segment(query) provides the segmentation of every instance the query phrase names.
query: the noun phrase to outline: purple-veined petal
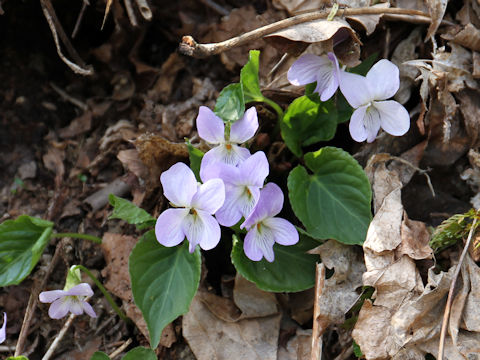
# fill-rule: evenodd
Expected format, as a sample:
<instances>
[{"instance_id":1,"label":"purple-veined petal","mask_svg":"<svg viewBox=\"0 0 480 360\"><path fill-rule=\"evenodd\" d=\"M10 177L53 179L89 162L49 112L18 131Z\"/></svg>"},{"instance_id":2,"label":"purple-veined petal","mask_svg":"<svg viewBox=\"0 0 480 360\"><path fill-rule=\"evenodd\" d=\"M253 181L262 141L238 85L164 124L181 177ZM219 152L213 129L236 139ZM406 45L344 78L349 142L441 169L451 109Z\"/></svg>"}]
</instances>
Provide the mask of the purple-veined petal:
<instances>
[{"instance_id":1,"label":"purple-veined petal","mask_svg":"<svg viewBox=\"0 0 480 360\"><path fill-rule=\"evenodd\" d=\"M272 183L267 183L264 188L260 192L260 196L256 206L253 211L248 217L245 221L240 227L248 229L254 225L269 217L273 217L278 214L281 210L283 206L284 196L282 190L276 184Z\"/></svg>"},{"instance_id":2,"label":"purple-veined petal","mask_svg":"<svg viewBox=\"0 0 480 360\"><path fill-rule=\"evenodd\" d=\"M238 205L239 198L241 197L243 191L241 187L229 184L227 184L225 188L225 201L223 205L215 214L215 216L218 221L220 225L229 227L234 225L242 218L242 214Z\"/></svg>"},{"instance_id":3,"label":"purple-veined petal","mask_svg":"<svg viewBox=\"0 0 480 360\"><path fill-rule=\"evenodd\" d=\"M368 86L366 78L360 75L347 72L343 71L340 71L339 76L339 83L340 89L345 98L352 107L356 109L371 102L373 100L373 96Z\"/></svg>"},{"instance_id":4,"label":"purple-veined petal","mask_svg":"<svg viewBox=\"0 0 480 360\"><path fill-rule=\"evenodd\" d=\"M381 123L380 114L378 110L373 106L369 106L366 110L363 121L367 134L367 142L370 143L374 141L380 129Z\"/></svg>"},{"instance_id":5,"label":"purple-veined petal","mask_svg":"<svg viewBox=\"0 0 480 360\"><path fill-rule=\"evenodd\" d=\"M51 303L64 296L65 296L66 292L67 291L61 290L54 290L50 291L40 292L39 297L40 302L45 303Z\"/></svg>"},{"instance_id":6,"label":"purple-veined petal","mask_svg":"<svg viewBox=\"0 0 480 360\"><path fill-rule=\"evenodd\" d=\"M94 318L98 317L97 316L93 308L88 302L84 301L82 301L81 304L85 313L91 317Z\"/></svg>"},{"instance_id":7,"label":"purple-veined petal","mask_svg":"<svg viewBox=\"0 0 480 360\"><path fill-rule=\"evenodd\" d=\"M215 247L220 240L220 228L218 223L213 216L201 210L196 210L195 214L190 214L183 220L182 227L189 243L189 251L193 252L198 243L202 249L209 250Z\"/></svg>"},{"instance_id":8,"label":"purple-veined petal","mask_svg":"<svg viewBox=\"0 0 480 360\"><path fill-rule=\"evenodd\" d=\"M268 228L264 227L260 224L259 226L256 226L249 230L244 240L244 251L246 256L250 259L254 261L258 261L265 257L266 261L273 262L274 258L274 254L273 250L274 240L272 232Z\"/></svg>"},{"instance_id":9,"label":"purple-veined petal","mask_svg":"<svg viewBox=\"0 0 480 360\"><path fill-rule=\"evenodd\" d=\"M381 127L388 133L395 136L400 136L405 134L409 130L410 126L410 117L408 112L401 104L397 102L392 100L387 100L389 101L374 102L373 105L378 111L380 113L380 117Z\"/></svg>"},{"instance_id":10,"label":"purple-veined petal","mask_svg":"<svg viewBox=\"0 0 480 360\"><path fill-rule=\"evenodd\" d=\"M0 329L0 344L4 342L6 338L6 331L7 315L5 311L3 314L3 324L1 328Z\"/></svg>"},{"instance_id":11,"label":"purple-veined petal","mask_svg":"<svg viewBox=\"0 0 480 360\"><path fill-rule=\"evenodd\" d=\"M249 150L234 144L222 144L213 148L206 153L203 158L205 159L206 163L217 162L221 162L229 165L236 166L240 163L247 159L250 155Z\"/></svg>"},{"instance_id":12,"label":"purple-veined petal","mask_svg":"<svg viewBox=\"0 0 480 360\"><path fill-rule=\"evenodd\" d=\"M317 81L319 71L324 67L329 65L330 60L324 56L322 57L316 55L310 54L305 54L295 61L290 68L287 73L287 77L290 83L297 86L306 85L313 82Z\"/></svg>"},{"instance_id":13,"label":"purple-veined petal","mask_svg":"<svg viewBox=\"0 0 480 360\"><path fill-rule=\"evenodd\" d=\"M371 100L385 100L395 95L399 88L400 83L398 66L386 59L382 59L375 64L369 71L366 76L373 98Z\"/></svg>"},{"instance_id":14,"label":"purple-veined petal","mask_svg":"<svg viewBox=\"0 0 480 360\"><path fill-rule=\"evenodd\" d=\"M296 244L299 240L299 236L298 232L294 226L288 221L282 218L274 218L267 218L262 222L264 226L270 228L271 232L272 231L275 242L281 245L292 245Z\"/></svg>"},{"instance_id":15,"label":"purple-veined petal","mask_svg":"<svg viewBox=\"0 0 480 360\"><path fill-rule=\"evenodd\" d=\"M158 242L163 245L167 247L172 247L177 245L183 241L185 237L185 232L184 234L182 227L182 223L187 215L188 217L189 209L168 209L161 213L156 222L155 229L155 234Z\"/></svg>"},{"instance_id":16,"label":"purple-veined petal","mask_svg":"<svg viewBox=\"0 0 480 360\"><path fill-rule=\"evenodd\" d=\"M351 117L349 125L349 129L352 139L358 142L362 142L366 140L368 135L367 131L364 125L363 118L364 120L366 110L368 106L366 105L361 107L360 107L354 111Z\"/></svg>"},{"instance_id":17,"label":"purple-veined petal","mask_svg":"<svg viewBox=\"0 0 480 360\"><path fill-rule=\"evenodd\" d=\"M65 299L68 304L70 312L76 315L80 315L83 314L83 308L81 300L77 299L79 298L73 298L69 297Z\"/></svg>"},{"instance_id":18,"label":"purple-veined petal","mask_svg":"<svg viewBox=\"0 0 480 360\"><path fill-rule=\"evenodd\" d=\"M81 283L71 288L65 292L65 296L92 296L94 293L89 284L87 283Z\"/></svg>"},{"instance_id":19,"label":"purple-veined petal","mask_svg":"<svg viewBox=\"0 0 480 360\"><path fill-rule=\"evenodd\" d=\"M222 180L218 178L212 179L199 186L198 190L192 199L191 204L192 208L202 210L210 214L214 214L223 204L225 199L225 188L224 184Z\"/></svg>"},{"instance_id":20,"label":"purple-veined petal","mask_svg":"<svg viewBox=\"0 0 480 360\"><path fill-rule=\"evenodd\" d=\"M204 106L200 106L198 115L196 120L197 130L200 137L209 143L214 144L219 144L224 142L224 136L225 126L222 120L209 108Z\"/></svg>"},{"instance_id":21,"label":"purple-veined petal","mask_svg":"<svg viewBox=\"0 0 480 360\"><path fill-rule=\"evenodd\" d=\"M240 210L242 214L245 219L252 213L256 206L260 197L260 188L255 186L246 186L245 189L244 194L245 194L242 198L239 203Z\"/></svg>"},{"instance_id":22,"label":"purple-veined petal","mask_svg":"<svg viewBox=\"0 0 480 360\"><path fill-rule=\"evenodd\" d=\"M68 313L70 309L70 305L67 298L62 297L62 298L55 300L50 306L48 313L49 317L53 319L58 319L62 318Z\"/></svg>"},{"instance_id":23,"label":"purple-veined petal","mask_svg":"<svg viewBox=\"0 0 480 360\"><path fill-rule=\"evenodd\" d=\"M245 112L243 117L235 122L231 125L230 134L230 141L234 143L240 144L245 142L253 137L259 126L258 121L257 113L255 107L251 107Z\"/></svg>"},{"instance_id":24,"label":"purple-veined petal","mask_svg":"<svg viewBox=\"0 0 480 360\"><path fill-rule=\"evenodd\" d=\"M211 150L203 156L201 163L200 170L200 177L203 183L211 179L219 178L223 179L221 175L222 171L222 168L225 164L216 160L212 155Z\"/></svg>"},{"instance_id":25,"label":"purple-veined petal","mask_svg":"<svg viewBox=\"0 0 480 360\"><path fill-rule=\"evenodd\" d=\"M265 180L269 173L269 164L265 154L263 151L258 151L243 162L239 166L239 176L244 180L244 184L260 187L262 187Z\"/></svg>"},{"instance_id":26,"label":"purple-veined petal","mask_svg":"<svg viewBox=\"0 0 480 360\"><path fill-rule=\"evenodd\" d=\"M165 197L177 207L189 207L193 196L197 191L197 182L195 176L190 168L185 164L180 162L171 166L168 170L163 172L160 177Z\"/></svg>"}]
</instances>

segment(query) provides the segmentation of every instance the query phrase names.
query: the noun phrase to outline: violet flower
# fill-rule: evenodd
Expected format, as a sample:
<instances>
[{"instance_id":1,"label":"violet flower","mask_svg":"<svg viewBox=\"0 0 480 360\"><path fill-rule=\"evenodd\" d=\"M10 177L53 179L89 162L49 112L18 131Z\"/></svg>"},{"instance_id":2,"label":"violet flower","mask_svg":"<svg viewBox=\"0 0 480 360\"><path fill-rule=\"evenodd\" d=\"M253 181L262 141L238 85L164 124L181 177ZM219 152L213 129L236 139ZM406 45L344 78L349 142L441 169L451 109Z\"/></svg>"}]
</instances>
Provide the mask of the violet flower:
<instances>
[{"instance_id":1,"label":"violet flower","mask_svg":"<svg viewBox=\"0 0 480 360\"><path fill-rule=\"evenodd\" d=\"M164 190L164 194L174 207L166 210L158 217L155 228L156 237L159 243L167 247L173 247L182 242L186 237L189 242L189 251L193 253L198 243L203 250L209 250L215 247L220 240L220 228L218 223L212 215L223 205L225 198L225 186L221 179L212 179L199 186L191 169L183 163L176 163L168 170L162 173L160 179Z\"/></svg>"},{"instance_id":2,"label":"violet flower","mask_svg":"<svg viewBox=\"0 0 480 360\"><path fill-rule=\"evenodd\" d=\"M229 134L225 134L225 125L221 118L214 114L214 112L207 107L201 105L196 122L199 136L207 142L216 146L207 152L204 156L205 161L210 162L218 161L235 166L250 156L249 150L238 145L245 142L253 137L258 127L258 120L255 107L248 108L243 117L232 124L230 130Z\"/></svg>"},{"instance_id":3,"label":"violet flower","mask_svg":"<svg viewBox=\"0 0 480 360\"><path fill-rule=\"evenodd\" d=\"M325 56L319 56L311 54L306 54L302 56L294 62L288 71L287 76L290 83L297 86L306 85L310 83L317 82L316 89L313 91L319 93L321 101L326 101L332 97L336 91L339 85L339 68L338 61L334 53L330 52Z\"/></svg>"},{"instance_id":4,"label":"violet flower","mask_svg":"<svg viewBox=\"0 0 480 360\"><path fill-rule=\"evenodd\" d=\"M230 226L234 225L243 217L247 218L255 207L260 195L260 190L269 172L269 164L264 152L258 151L236 167L220 163L212 164L204 164L202 161L201 171L202 181L214 178L221 178L225 184L225 201L222 207L217 211L215 215L220 225L226 226Z\"/></svg>"},{"instance_id":5,"label":"violet flower","mask_svg":"<svg viewBox=\"0 0 480 360\"><path fill-rule=\"evenodd\" d=\"M5 311L4 313L4 319L2 327L0 329L0 344L4 342L6 338L6 331L7 315Z\"/></svg>"},{"instance_id":6,"label":"violet flower","mask_svg":"<svg viewBox=\"0 0 480 360\"><path fill-rule=\"evenodd\" d=\"M41 292L39 295L39 300L43 303L52 303L47 314L53 319L58 319L62 318L70 312L76 315L80 315L84 312L90 316L95 318L97 316L91 305L85 301L85 298L93 295L93 291L88 283L81 283L67 290L56 290Z\"/></svg>"},{"instance_id":7,"label":"violet flower","mask_svg":"<svg viewBox=\"0 0 480 360\"><path fill-rule=\"evenodd\" d=\"M398 136L404 135L409 129L410 125L410 116L406 109L398 102L391 100L385 100L395 95L398 90L400 82L399 77L399 70L397 66L388 60L382 59L375 64L369 71L365 77L355 74L342 71L340 75L340 88L346 99L352 107L356 109L352 114L349 126L350 134L355 141L360 142L366 140L373 143L380 128L381 128L391 135Z\"/></svg>"},{"instance_id":8,"label":"violet flower","mask_svg":"<svg viewBox=\"0 0 480 360\"><path fill-rule=\"evenodd\" d=\"M264 257L268 262L273 262L274 258L273 246L275 242L281 245L293 245L297 243L299 239L298 233L294 226L288 221L284 219L275 217L281 210L283 206L284 197L280 188L275 183L269 183L261 190L259 200L254 210L239 228L246 228L248 232L244 240L244 251L247 257L254 261L259 261Z\"/></svg>"}]
</instances>

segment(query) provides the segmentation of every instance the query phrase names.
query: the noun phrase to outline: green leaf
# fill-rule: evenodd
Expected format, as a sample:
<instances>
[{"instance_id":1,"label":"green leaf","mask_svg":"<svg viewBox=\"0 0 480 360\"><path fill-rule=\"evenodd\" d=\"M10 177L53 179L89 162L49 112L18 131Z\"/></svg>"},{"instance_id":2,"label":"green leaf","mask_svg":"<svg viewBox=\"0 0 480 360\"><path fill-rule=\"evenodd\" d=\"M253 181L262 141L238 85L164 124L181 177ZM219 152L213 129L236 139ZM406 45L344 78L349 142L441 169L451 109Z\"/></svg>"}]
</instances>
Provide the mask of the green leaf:
<instances>
[{"instance_id":1,"label":"green leaf","mask_svg":"<svg viewBox=\"0 0 480 360\"><path fill-rule=\"evenodd\" d=\"M131 202L125 199L118 197L113 194L109 194L109 200L110 204L114 207L113 212L109 219L121 219L127 222L127 223L136 225L138 229L144 229L150 227L154 225L156 220L149 213L135 205Z\"/></svg>"},{"instance_id":2,"label":"green leaf","mask_svg":"<svg viewBox=\"0 0 480 360\"><path fill-rule=\"evenodd\" d=\"M260 90L258 72L259 74L259 59L260 51L256 50L250 50L249 55L249 59L248 61L241 70L240 77L240 81L243 86L243 88L245 103L252 102L259 102L263 101L264 97Z\"/></svg>"},{"instance_id":3,"label":"green leaf","mask_svg":"<svg viewBox=\"0 0 480 360\"><path fill-rule=\"evenodd\" d=\"M29 360L28 358L22 355L20 356L12 356L5 359L7 360Z\"/></svg>"},{"instance_id":4,"label":"green leaf","mask_svg":"<svg viewBox=\"0 0 480 360\"><path fill-rule=\"evenodd\" d=\"M371 191L369 182L362 168L353 157L343 150L332 147L325 147L317 151L306 154L305 159L306 166L314 173L310 175L303 166L299 165L290 172L288 179L289 199L296 216L300 219L310 235L317 239L325 239L332 238L346 244L362 244L365 239L368 226L371 220Z\"/></svg>"},{"instance_id":5,"label":"green leaf","mask_svg":"<svg viewBox=\"0 0 480 360\"><path fill-rule=\"evenodd\" d=\"M376 52L367 57L361 64L360 64L348 70L349 72L358 74L364 76L366 75L375 62L378 57L378 53Z\"/></svg>"},{"instance_id":6,"label":"green leaf","mask_svg":"<svg viewBox=\"0 0 480 360\"><path fill-rule=\"evenodd\" d=\"M297 244L290 246L274 245L275 260L271 263L263 259L260 261L253 261L246 257L243 248L243 241L240 241L235 235L233 238L233 246L231 256L234 265L238 272L248 280L255 283L257 287L265 291L286 292L295 292L304 290L313 287L315 283L315 263L319 260L318 256L305 253L309 250L319 245L318 241L312 239L300 233L300 239Z\"/></svg>"},{"instance_id":7,"label":"green leaf","mask_svg":"<svg viewBox=\"0 0 480 360\"><path fill-rule=\"evenodd\" d=\"M245 104L244 95L243 91L242 84L238 83L234 83L227 86L221 91L217 100L214 111L216 114L218 116L227 122L234 122L242 118L245 110Z\"/></svg>"},{"instance_id":8,"label":"green leaf","mask_svg":"<svg viewBox=\"0 0 480 360\"><path fill-rule=\"evenodd\" d=\"M22 215L14 220L7 220L0 225L0 287L11 285L17 285L30 274L37 263L45 247L49 241L54 223L33 217Z\"/></svg>"},{"instance_id":9,"label":"green leaf","mask_svg":"<svg viewBox=\"0 0 480 360\"><path fill-rule=\"evenodd\" d=\"M152 349L150 349L143 347L136 347L128 352L122 359L123 360L157 360L157 357L155 353Z\"/></svg>"},{"instance_id":10,"label":"green leaf","mask_svg":"<svg viewBox=\"0 0 480 360\"><path fill-rule=\"evenodd\" d=\"M302 154L301 146L307 146L322 141L327 141L333 138L335 134L337 125L337 113L333 101L321 102L318 94L315 93L297 98L289 106L280 124L281 132L283 138L287 146L299 158Z\"/></svg>"},{"instance_id":11,"label":"green leaf","mask_svg":"<svg viewBox=\"0 0 480 360\"><path fill-rule=\"evenodd\" d=\"M201 256L198 247L192 255L188 250L188 242L184 241L183 245L175 247L165 247L157 243L153 229L144 235L132 251L129 262L129 269L135 303L141 310L149 330L151 348L157 348L163 328L177 317L187 312L198 287L201 270Z\"/></svg>"},{"instance_id":12,"label":"green leaf","mask_svg":"<svg viewBox=\"0 0 480 360\"><path fill-rule=\"evenodd\" d=\"M111 360L109 356L105 353L101 351L98 351L94 353L90 359L91 360Z\"/></svg>"},{"instance_id":13,"label":"green leaf","mask_svg":"<svg viewBox=\"0 0 480 360\"><path fill-rule=\"evenodd\" d=\"M349 104L343 95L340 91L338 91L335 98L337 113L338 114L337 119L337 124L339 124L350 120L352 113L353 113L353 109Z\"/></svg>"},{"instance_id":14,"label":"green leaf","mask_svg":"<svg viewBox=\"0 0 480 360\"><path fill-rule=\"evenodd\" d=\"M204 155L204 153L199 149L195 147L191 144L189 139L186 139L186 143L188 150L189 153L190 167L195 175L196 179L200 182L201 181L200 176L200 168L202 159Z\"/></svg>"},{"instance_id":15,"label":"green leaf","mask_svg":"<svg viewBox=\"0 0 480 360\"><path fill-rule=\"evenodd\" d=\"M358 358L360 358L364 355L363 354L359 345L354 341L352 342L354 343L352 343L354 355Z\"/></svg>"},{"instance_id":16,"label":"green leaf","mask_svg":"<svg viewBox=\"0 0 480 360\"><path fill-rule=\"evenodd\" d=\"M313 94L315 89L316 89L317 84L316 80L315 82L308 84L305 87L305 95L309 95Z\"/></svg>"}]
</instances>

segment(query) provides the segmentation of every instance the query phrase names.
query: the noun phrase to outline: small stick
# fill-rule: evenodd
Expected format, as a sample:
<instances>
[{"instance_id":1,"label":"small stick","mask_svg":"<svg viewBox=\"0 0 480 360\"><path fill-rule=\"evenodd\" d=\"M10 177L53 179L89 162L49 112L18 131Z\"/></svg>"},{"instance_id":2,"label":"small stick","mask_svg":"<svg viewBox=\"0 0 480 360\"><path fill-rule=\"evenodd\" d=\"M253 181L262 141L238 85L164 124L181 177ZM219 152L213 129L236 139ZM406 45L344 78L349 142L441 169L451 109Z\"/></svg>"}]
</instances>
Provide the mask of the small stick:
<instances>
[{"instance_id":1,"label":"small stick","mask_svg":"<svg viewBox=\"0 0 480 360\"><path fill-rule=\"evenodd\" d=\"M74 318L75 319L76 315L72 313L67 320L55 339L50 346L48 350L43 357L42 360L49 360L51 356L56 349L58 345L73 322Z\"/></svg>"},{"instance_id":2,"label":"small stick","mask_svg":"<svg viewBox=\"0 0 480 360\"><path fill-rule=\"evenodd\" d=\"M117 356L123 352L132 342L132 339L130 338L126 341L118 348L109 355L109 357L113 360L113 358Z\"/></svg>"},{"instance_id":3,"label":"small stick","mask_svg":"<svg viewBox=\"0 0 480 360\"><path fill-rule=\"evenodd\" d=\"M0 346L0 352L8 352L15 351L15 346Z\"/></svg>"},{"instance_id":4,"label":"small stick","mask_svg":"<svg viewBox=\"0 0 480 360\"><path fill-rule=\"evenodd\" d=\"M132 5L131 0L124 0L125 7L127 11L127 15L129 19L132 26L136 27L138 26L138 22L136 17L135 12Z\"/></svg>"},{"instance_id":5,"label":"small stick","mask_svg":"<svg viewBox=\"0 0 480 360\"><path fill-rule=\"evenodd\" d=\"M424 170L419 168L413 164L406 160L400 157L390 155L390 159L396 160L404 164L409 166L415 170L420 174L424 175L426 177L427 183L428 186L434 198L436 195L430 178L428 174L426 173L431 170L430 169Z\"/></svg>"},{"instance_id":6,"label":"small stick","mask_svg":"<svg viewBox=\"0 0 480 360\"><path fill-rule=\"evenodd\" d=\"M152 12L146 0L135 0L138 8L141 14L145 20L150 21L152 18Z\"/></svg>"},{"instance_id":7,"label":"small stick","mask_svg":"<svg viewBox=\"0 0 480 360\"><path fill-rule=\"evenodd\" d=\"M40 283L37 282L38 286L34 286L29 299L22 326L18 339L16 347L14 356L19 356L22 354L26 339L28 335L28 331L38 302L38 295L41 289L45 287L48 279L54 268L59 259L63 249L63 242L61 239L57 244L54 254L47 269L43 279Z\"/></svg>"},{"instance_id":8,"label":"small stick","mask_svg":"<svg viewBox=\"0 0 480 360\"><path fill-rule=\"evenodd\" d=\"M477 217L475 217L472 224L467 240L465 244L455 271L450 287L449 291L446 305L443 318L440 337L438 353L437 360L443 360L444 346L447 328L450 312L453 300L453 295L458 277L461 270L461 266L464 260L471 242L477 219Z\"/></svg>"},{"instance_id":9,"label":"small stick","mask_svg":"<svg viewBox=\"0 0 480 360\"><path fill-rule=\"evenodd\" d=\"M311 351L311 360L321 360L322 338L322 334L325 329L321 325L318 320L320 309L320 300L322 293L324 285L325 277L325 267L323 263L316 263L316 273L315 296L314 303L313 326L312 332Z\"/></svg>"},{"instance_id":10,"label":"small stick","mask_svg":"<svg viewBox=\"0 0 480 360\"><path fill-rule=\"evenodd\" d=\"M72 33L72 38L75 38L77 34L80 27L81 22L82 22L85 11L87 6L90 5L88 0L83 0L83 2L82 7L78 16L77 19L74 29Z\"/></svg>"},{"instance_id":11,"label":"small stick","mask_svg":"<svg viewBox=\"0 0 480 360\"><path fill-rule=\"evenodd\" d=\"M194 57L199 58L215 55L235 47L243 45L247 43L291 26L310 21L327 18L330 13L330 9L312 12L291 17L259 28L230 39L218 43L202 44L197 43L191 36L184 36L179 46L179 50L182 54ZM379 15L388 14L421 16L430 19L429 15L421 11L411 9L391 8L365 7L367 8L353 8L343 9L338 11L338 16L371 15Z\"/></svg>"},{"instance_id":12,"label":"small stick","mask_svg":"<svg viewBox=\"0 0 480 360\"><path fill-rule=\"evenodd\" d=\"M50 85L54 91L58 93L63 99L71 103L79 108L85 112L89 109L88 105L81 101L70 95L60 88L51 82Z\"/></svg>"},{"instance_id":13,"label":"small stick","mask_svg":"<svg viewBox=\"0 0 480 360\"><path fill-rule=\"evenodd\" d=\"M223 16L225 16L229 15L229 11L212 0L200 0L202 3L218 13L219 14Z\"/></svg>"}]
</instances>

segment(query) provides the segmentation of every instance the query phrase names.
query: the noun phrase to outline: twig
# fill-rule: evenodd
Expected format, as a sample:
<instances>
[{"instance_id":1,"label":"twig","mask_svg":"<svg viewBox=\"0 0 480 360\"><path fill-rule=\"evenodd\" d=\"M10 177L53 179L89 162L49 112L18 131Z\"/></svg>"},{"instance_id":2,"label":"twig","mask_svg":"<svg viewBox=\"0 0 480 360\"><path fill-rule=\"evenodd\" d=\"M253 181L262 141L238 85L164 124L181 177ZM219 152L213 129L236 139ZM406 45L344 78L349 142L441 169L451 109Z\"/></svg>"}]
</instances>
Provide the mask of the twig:
<instances>
[{"instance_id":1,"label":"twig","mask_svg":"<svg viewBox=\"0 0 480 360\"><path fill-rule=\"evenodd\" d=\"M88 0L83 0L82 7L78 16L77 19L74 29L71 36L73 37L71 38L75 38L77 34L80 27L81 22L82 22L85 11L87 6L90 5Z\"/></svg>"},{"instance_id":2,"label":"twig","mask_svg":"<svg viewBox=\"0 0 480 360\"><path fill-rule=\"evenodd\" d=\"M57 244L55 252L47 269L42 281L39 283L37 282L38 286L34 286L29 299L22 326L18 339L16 347L14 356L19 356L22 354L26 339L28 335L28 331L38 302L38 295L41 289L45 287L48 279L50 275L57 263L63 249L63 242L61 239Z\"/></svg>"},{"instance_id":3,"label":"twig","mask_svg":"<svg viewBox=\"0 0 480 360\"><path fill-rule=\"evenodd\" d=\"M330 9L313 12L295 16L267 25L241 35L218 43L204 44L199 44L190 36L184 36L179 46L179 50L182 54L199 58L205 57L221 53L235 47L243 45L247 43L291 26L310 21L327 18L330 13ZM338 16L371 15L380 15L387 14L421 16L429 19L429 15L421 11L411 9L391 8L366 7L364 8L353 8L343 9L338 12Z\"/></svg>"},{"instance_id":4,"label":"twig","mask_svg":"<svg viewBox=\"0 0 480 360\"><path fill-rule=\"evenodd\" d=\"M57 51L57 53L63 62L68 66L76 73L83 75L92 75L94 72L92 66L84 66L84 63L78 55L74 49L60 24L60 23L50 2L50 0L40 0L41 7L48 24L52 33L55 44ZM70 54L80 65L76 64L65 57L62 52L59 41L59 36Z\"/></svg>"},{"instance_id":5,"label":"twig","mask_svg":"<svg viewBox=\"0 0 480 360\"><path fill-rule=\"evenodd\" d=\"M465 244L458 263L453 276L449 291L446 305L443 318L440 337L438 353L437 360L443 360L444 348L447 327L451 308L453 300L453 295L458 277L461 270L461 267L470 246L471 241L477 219L477 217L475 217L472 224L467 240Z\"/></svg>"},{"instance_id":6,"label":"twig","mask_svg":"<svg viewBox=\"0 0 480 360\"><path fill-rule=\"evenodd\" d=\"M229 13L229 11L218 4L212 0L200 0L202 3L218 13L219 14L223 16L227 16Z\"/></svg>"},{"instance_id":7,"label":"twig","mask_svg":"<svg viewBox=\"0 0 480 360\"><path fill-rule=\"evenodd\" d=\"M390 156L391 160L396 160L400 162L409 166L415 170L420 174L424 175L426 177L427 183L428 186L431 192L433 197L437 196L436 195L430 178L428 174L426 173L431 170L429 169L424 170L419 168L413 164L406 160L400 157L394 156Z\"/></svg>"},{"instance_id":8,"label":"twig","mask_svg":"<svg viewBox=\"0 0 480 360\"><path fill-rule=\"evenodd\" d=\"M129 19L132 26L136 27L138 26L138 22L136 17L135 12L132 5L131 0L124 0L125 7L127 11L127 15Z\"/></svg>"},{"instance_id":9,"label":"twig","mask_svg":"<svg viewBox=\"0 0 480 360\"><path fill-rule=\"evenodd\" d=\"M322 334L324 330L323 325L322 327L318 320L320 309L320 301L324 285L325 277L325 267L323 263L316 263L316 273L315 296L314 303L313 326L312 332L311 351L311 360L321 360L322 338Z\"/></svg>"},{"instance_id":10,"label":"twig","mask_svg":"<svg viewBox=\"0 0 480 360\"><path fill-rule=\"evenodd\" d=\"M48 350L43 357L42 360L49 360L51 356L56 349L60 341L61 341L65 334L68 330L76 316L76 315L72 313L70 315L62 328L55 339L50 346Z\"/></svg>"},{"instance_id":11,"label":"twig","mask_svg":"<svg viewBox=\"0 0 480 360\"><path fill-rule=\"evenodd\" d=\"M109 355L110 358L113 359L120 354L132 343L132 339L130 338L118 348Z\"/></svg>"},{"instance_id":12,"label":"twig","mask_svg":"<svg viewBox=\"0 0 480 360\"><path fill-rule=\"evenodd\" d=\"M15 346L0 346L0 352L10 352L15 350Z\"/></svg>"},{"instance_id":13,"label":"twig","mask_svg":"<svg viewBox=\"0 0 480 360\"><path fill-rule=\"evenodd\" d=\"M79 108L85 112L89 109L88 105L81 101L73 97L60 88L51 82L50 85L54 91L58 93L63 99L71 103Z\"/></svg>"},{"instance_id":14,"label":"twig","mask_svg":"<svg viewBox=\"0 0 480 360\"><path fill-rule=\"evenodd\" d=\"M138 8L141 14L145 20L150 21L152 18L152 12L149 5L148 6L147 0L135 0Z\"/></svg>"}]
</instances>

